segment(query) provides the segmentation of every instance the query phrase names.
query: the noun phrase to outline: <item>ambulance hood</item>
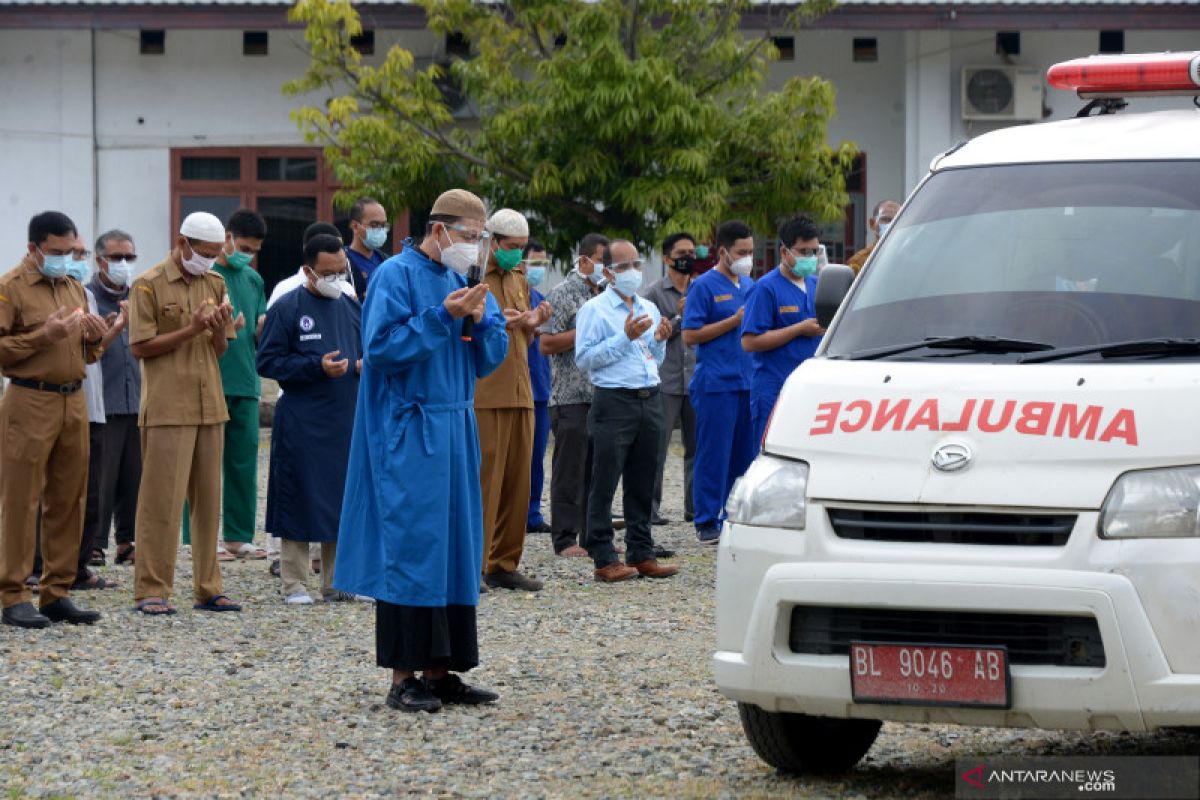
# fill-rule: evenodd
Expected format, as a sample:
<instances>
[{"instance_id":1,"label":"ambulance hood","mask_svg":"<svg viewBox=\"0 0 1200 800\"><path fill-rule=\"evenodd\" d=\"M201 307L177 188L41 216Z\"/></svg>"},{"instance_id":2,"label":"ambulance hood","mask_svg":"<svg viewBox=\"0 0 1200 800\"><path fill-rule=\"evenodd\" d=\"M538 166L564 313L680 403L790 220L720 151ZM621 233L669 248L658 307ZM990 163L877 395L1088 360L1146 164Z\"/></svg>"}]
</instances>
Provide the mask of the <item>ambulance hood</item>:
<instances>
[{"instance_id":1,"label":"ambulance hood","mask_svg":"<svg viewBox=\"0 0 1200 800\"><path fill-rule=\"evenodd\" d=\"M765 440L765 451L810 463L808 495L813 499L871 502L1099 509L1118 475L1129 470L1200 463L1200 410L1197 406L1200 372L1194 363L1102 364L955 365L870 361L835 361L817 357L804 362L785 383Z\"/></svg>"}]
</instances>

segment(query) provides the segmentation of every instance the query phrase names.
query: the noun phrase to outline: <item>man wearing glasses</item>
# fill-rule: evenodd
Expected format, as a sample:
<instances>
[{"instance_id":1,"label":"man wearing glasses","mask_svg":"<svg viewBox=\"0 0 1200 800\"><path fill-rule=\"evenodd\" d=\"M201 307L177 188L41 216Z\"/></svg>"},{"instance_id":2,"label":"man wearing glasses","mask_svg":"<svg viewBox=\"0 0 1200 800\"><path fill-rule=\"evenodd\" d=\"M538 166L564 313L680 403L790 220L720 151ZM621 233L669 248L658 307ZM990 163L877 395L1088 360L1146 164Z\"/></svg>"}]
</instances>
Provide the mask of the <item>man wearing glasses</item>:
<instances>
[{"instance_id":1,"label":"man wearing glasses","mask_svg":"<svg viewBox=\"0 0 1200 800\"><path fill-rule=\"evenodd\" d=\"M746 304L741 333L742 348L749 354L752 370L750 401L754 440L760 443L768 420L784 381L799 364L814 354L824 332L816 320L814 301L817 279L816 271L820 246L817 226L805 216L796 216L783 223L778 230L780 265L757 283Z\"/></svg>"},{"instance_id":2,"label":"man wearing glasses","mask_svg":"<svg viewBox=\"0 0 1200 800\"><path fill-rule=\"evenodd\" d=\"M603 261L608 287L578 312L575 357L579 368L588 372L595 389L588 420L594 455L587 521L587 549L594 562L596 582L612 583L636 577L666 578L677 573L677 567L659 565L655 558L650 519L663 416L658 367L663 361L672 326L653 303L637 295L642 282L642 261L636 248L630 241L616 240L604 250ZM626 553L626 564L620 564L613 542L612 503L618 482L623 480Z\"/></svg>"},{"instance_id":3,"label":"man wearing glasses","mask_svg":"<svg viewBox=\"0 0 1200 800\"><path fill-rule=\"evenodd\" d=\"M123 327L120 333L106 348L100 362L103 380L105 417L97 508L96 535L90 545L103 561L110 527L115 523L116 550L113 563L133 565L135 556L135 520L142 466L138 418L141 388L141 370L137 359L132 355L127 328ZM118 228L102 233L97 239L95 261L97 269L89 285L100 315L114 322L128 315L128 299L138 257L132 236Z\"/></svg>"},{"instance_id":4,"label":"man wearing glasses","mask_svg":"<svg viewBox=\"0 0 1200 800\"><path fill-rule=\"evenodd\" d=\"M352 243L344 249L350 264L351 282L359 299L363 300L366 294L368 281L373 271L390 256L384 251L389 231L387 212L381 203L371 197L364 197L357 200L351 208L349 225L352 235Z\"/></svg>"}]
</instances>

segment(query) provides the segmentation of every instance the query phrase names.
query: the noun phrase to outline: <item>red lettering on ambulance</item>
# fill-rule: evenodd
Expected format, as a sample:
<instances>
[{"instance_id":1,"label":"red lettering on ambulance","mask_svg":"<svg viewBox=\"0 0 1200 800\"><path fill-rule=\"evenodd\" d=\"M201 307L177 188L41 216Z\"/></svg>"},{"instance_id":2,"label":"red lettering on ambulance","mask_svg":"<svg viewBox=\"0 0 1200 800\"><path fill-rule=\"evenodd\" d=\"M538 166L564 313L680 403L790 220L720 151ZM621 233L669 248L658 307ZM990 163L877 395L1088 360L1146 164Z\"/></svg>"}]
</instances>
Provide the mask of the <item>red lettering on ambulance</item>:
<instances>
[{"instance_id":1,"label":"red lettering on ambulance","mask_svg":"<svg viewBox=\"0 0 1200 800\"><path fill-rule=\"evenodd\" d=\"M893 430L900 431L903 424L904 419L910 404L910 399L898 400L891 406L892 401L882 400L879 404L875 418L872 424L872 431L880 431L890 423Z\"/></svg>"},{"instance_id":2,"label":"red lettering on ambulance","mask_svg":"<svg viewBox=\"0 0 1200 800\"><path fill-rule=\"evenodd\" d=\"M1004 402L1002 413L999 422L991 422L990 417L995 401L988 399L983 401L977 422L977 426L981 432L995 433L1003 431L1011 422L1016 406L1016 401L1010 400Z\"/></svg>"},{"instance_id":3,"label":"red lettering on ambulance","mask_svg":"<svg viewBox=\"0 0 1200 800\"><path fill-rule=\"evenodd\" d=\"M841 402L827 402L818 405L818 412L814 420L815 426L809 430L809 435L823 435L833 433Z\"/></svg>"},{"instance_id":4,"label":"red lettering on ambulance","mask_svg":"<svg viewBox=\"0 0 1200 800\"><path fill-rule=\"evenodd\" d=\"M968 429L977 401L976 399L968 399L965 403L961 415L955 423L947 422L941 426L941 431L965 431Z\"/></svg>"},{"instance_id":5,"label":"red lettering on ambulance","mask_svg":"<svg viewBox=\"0 0 1200 800\"><path fill-rule=\"evenodd\" d=\"M920 427L924 427L931 431L935 431L939 429L939 417L938 402L932 398L923 402L910 419L904 430L913 431Z\"/></svg>"},{"instance_id":6,"label":"red lettering on ambulance","mask_svg":"<svg viewBox=\"0 0 1200 800\"><path fill-rule=\"evenodd\" d=\"M1103 442L1111 441L1116 438L1123 438L1128 445L1136 446L1138 442L1135 419L1133 411L1129 409L1120 409L1116 414L1099 438Z\"/></svg>"},{"instance_id":7,"label":"red lettering on ambulance","mask_svg":"<svg viewBox=\"0 0 1200 800\"><path fill-rule=\"evenodd\" d=\"M870 416L871 409L871 405L868 401L862 400L856 400L849 403L845 406L845 413L848 415L855 411L859 412L858 420L852 423L848 417L842 420L839 427L844 432L852 433L860 431L865 427Z\"/></svg>"},{"instance_id":8,"label":"red lettering on ambulance","mask_svg":"<svg viewBox=\"0 0 1200 800\"><path fill-rule=\"evenodd\" d=\"M1030 435L1045 436L1049 429L1055 404L1051 402L1027 402L1022 407L1021 414L1016 423L1015 428L1016 432Z\"/></svg>"},{"instance_id":9,"label":"red lettering on ambulance","mask_svg":"<svg viewBox=\"0 0 1200 800\"><path fill-rule=\"evenodd\" d=\"M1081 416L1078 405L1071 403L1061 405L1054 431L1054 436L1063 437L1065 432L1067 438L1077 439L1082 437L1090 441L1095 439L1097 430L1103 411L1102 407L1091 405L1087 406Z\"/></svg>"}]
</instances>

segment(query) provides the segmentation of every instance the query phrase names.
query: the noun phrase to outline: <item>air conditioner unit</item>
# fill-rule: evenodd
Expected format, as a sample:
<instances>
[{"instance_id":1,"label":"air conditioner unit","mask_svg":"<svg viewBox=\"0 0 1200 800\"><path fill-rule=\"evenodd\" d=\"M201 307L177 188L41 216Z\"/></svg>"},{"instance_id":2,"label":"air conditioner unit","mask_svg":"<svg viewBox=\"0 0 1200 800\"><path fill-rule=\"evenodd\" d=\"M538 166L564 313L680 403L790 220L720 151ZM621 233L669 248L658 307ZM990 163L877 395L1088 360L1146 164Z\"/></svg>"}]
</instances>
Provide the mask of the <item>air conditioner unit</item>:
<instances>
[{"instance_id":1,"label":"air conditioner unit","mask_svg":"<svg viewBox=\"0 0 1200 800\"><path fill-rule=\"evenodd\" d=\"M961 107L963 120L994 121L1033 121L1042 119L1044 88L1041 71L1034 68L1006 66L963 67L961 79Z\"/></svg>"}]
</instances>

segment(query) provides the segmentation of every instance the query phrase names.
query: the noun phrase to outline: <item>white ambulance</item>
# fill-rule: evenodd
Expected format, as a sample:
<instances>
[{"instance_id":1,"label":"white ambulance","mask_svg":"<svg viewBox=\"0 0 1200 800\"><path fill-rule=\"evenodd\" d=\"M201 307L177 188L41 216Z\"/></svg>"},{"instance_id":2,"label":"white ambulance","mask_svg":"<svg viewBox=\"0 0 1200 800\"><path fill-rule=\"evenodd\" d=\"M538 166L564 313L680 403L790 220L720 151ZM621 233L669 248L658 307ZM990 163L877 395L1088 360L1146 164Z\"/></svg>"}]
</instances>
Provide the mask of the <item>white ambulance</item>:
<instances>
[{"instance_id":1,"label":"white ambulance","mask_svg":"<svg viewBox=\"0 0 1200 800\"><path fill-rule=\"evenodd\" d=\"M716 683L738 703L746 737L766 763L793 772L847 769L869 750L883 721L1095 730L1144 730L1200 724L1200 109L1184 98L1176 111L1121 113L1125 96L1200 94L1200 53L1088 58L1054 66L1047 80L1092 101L1077 119L990 132L940 156L855 281L844 266L824 269L817 294L819 314L834 318L819 352L791 375L772 416L761 454L731 493L718 553Z\"/></svg>"}]
</instances>

